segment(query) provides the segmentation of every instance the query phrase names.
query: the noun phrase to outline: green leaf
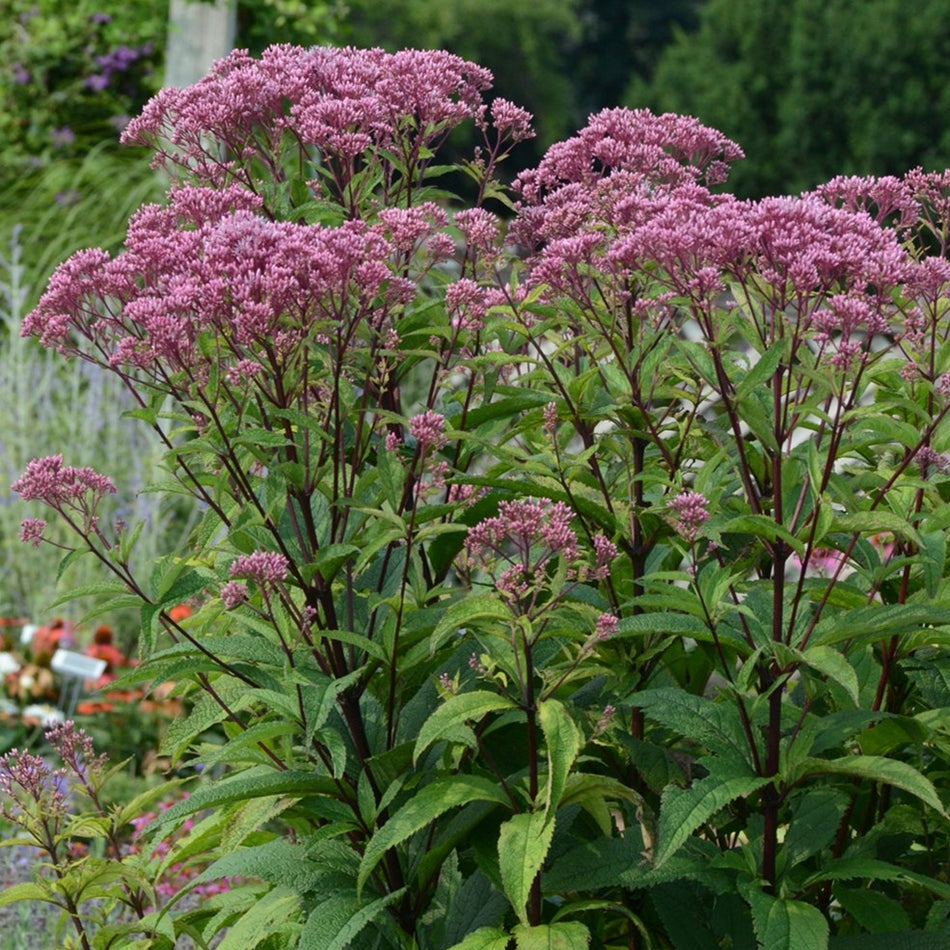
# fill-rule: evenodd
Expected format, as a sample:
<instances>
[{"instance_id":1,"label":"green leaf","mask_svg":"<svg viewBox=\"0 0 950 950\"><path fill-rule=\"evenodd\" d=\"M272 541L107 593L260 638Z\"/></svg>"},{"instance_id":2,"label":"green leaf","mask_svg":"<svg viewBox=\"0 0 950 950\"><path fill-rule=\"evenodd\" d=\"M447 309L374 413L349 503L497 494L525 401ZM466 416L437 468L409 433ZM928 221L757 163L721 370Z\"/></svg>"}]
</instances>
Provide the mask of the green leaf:
<instances>
[{"instance_id":1,"label":"green leaf","mask_svg":"<svg viewBox=\"0 0 950 950\"><path fill-rule=\"evenodd\" d=\"M909 764L882 756L862 755L849 755L833 760L807 758L798 763L792 774L792 781L811 775L842 775L890 785L910 793L942 815L947 814L932 782Z\"/></svg>"},{"instance_id":2,"label":"green leaf","mask_svg":"<svg viewBox=\"0 0 950 950\"><path fill-rule=\"evenodd\" d=\"M810 876L803 884L804 889L825 881L844 881L860 879L911 882L937 895L945 900L950 900L950 885L931 877L901 868L887 862L871 858L851 857L835 861L828 867Z\"/></svg>"},{"instance_id":3,"label":"green leaf","mask_svg":"<svg viewBox=\"0 0 950 950\"><path fill-rule=\"evenodd\" d=\"M452 946L449 950L507 950L510 938L506 932L496 927L481 927L469 934L460 942Z\"/></svg>"},{"instance_id":4,"label":"green leaf","mask_svg":"<svg viewBox=\"0 0 950 950\"><path fill-rule=\"evenodd\" d=\"M55 893L51 890L31 882L25 882L5 887L0 893L0 907L21 901L40 901L59 905L56 900Z\"/></svg>"},{"instance_id":5,"label":"green leaf","mask_svg":"<svg viewBox=\"0 0 950 950\"><path fill-rule=\"evenodd\" d=\"M761 947L771 950L827 950L829 935L828 923L817 908L802 902L774 897L751 887L746 894L752 912L754 928Z\"/></svg>"},{"instance_id":6,"label":"green leaf","mask_svg":"<svg viewBox=\"0 0 950 950\"><path fill-rule=\"evenodd\" d=\"M770 381L779 365L786 350L787 344L784 338L779 340L761 355L755 364L744 376L736 391L736 398L741 399Z\"/></svg>"},{"instance_id":7,"label":"green leaf","mask_svg":"<svg viewBox=\"0 0 950 950\"><path fill-rule=\"evenodd\" d=\"M434 743L444 739L465 739L458 734L460 729L467 729L464 724L470 720L479 720L489 713L503 709L515 709L515 704L509 699L499 694L483 690L452 695L438 708L433 712L420 729L413 754L413 765L417 762L422 753ZM467 744L474 745L474 739Z\"/></svg>"},{"instance_id":8,"label":"green leaf","mask_svg":"<svg viewBox=\"0 0 950 950\"><path fill-rule=\"evenodd\" d=\"M437 781L421 789L387 821L368 843L360 866L357 883L357 893L361 892L370 874L387 851L436 819L450 809L476 801L485 801L508 805L508 799L496 783L477 776L456 775L451 778Z\"/></svg>"},{"instance_id":9,"label":"green leaf","mask_svg":"<svg viewBox=\"0 0 950 950\"><path fill-rule=\"evenodd\" d=\"M658 840L655 855L654 866L659 867L675 853L698 827L735 799L747 796L757 791L769 783L770 779L752 775L737 775L725 776L716 771L711 771L709 775L686 788L671 786L665 789L662 796L658 827Z\"/></svg>"},{"instance_id":10,"label":"green leaf","mask_svg":"<svg viewBox=\"0 0 950 950\"><path fill-rule=\"evenodd\" d=\"M838 515L834 521L834 530L863 535L870 535L889 532L920 547L923 543L918 533L904 517L881 509L876 509L872 511L861 511Z\"/></svg>"},{"instance_id":11,"label":"green leaf","mask_svg":"<svg viewBox=\"0 0 950 950\"><path fill-rule=\"evenodd\" d=\"M398 900L406 892L403 888L367 903L352 895L335 895L317 903L308 910L307 922L301 933L299 946L308 950L345 950L352 945L351 941L392 903Z\"/></svg>"},{"instance_id":12,"label":"green leaf","mask_svg":"<svg viewBox=\"0 0 950 950\"><path fill-rule=\"evenodd\" d=\"M806 665L842 686L855 705L859 705L859 684L857 674L851 665L841 652L831 647L822 645L808 647L801 655L803 661Z\"/></svg>"},{"instance_id":13,"label":"green leaf","mask_svg":"<svg viewBox=\"0 0 950 950\"><path fill-rule=\"evenodd\" d=\"M513 931L517 950L588 950L591 934L586 926L576 921L561 921L549 925L529 926L525 924L517 924Z\"/></svg>"},{"instance_id":14,"label":"green leaf","mask_svg":"<svg viewBox=\"0 0 950 950\"><path fill-rule=\"evenodd\" d=\"M785 528L766 515L750 515L734 517L719 527L722 534L743 534L761 538L766 541L771 543L777 540L782 540L796 553L803 556L805 552L805 544Z\"/></svg>"},{"instance_id":15,"label":"green leaf","mask_svg":"<svg viewBox=\"0 0 950 950\"><path fill-rule=\"evenodd\" d=\"M576 759L584 745L584 736L574 722L564 705L556 700L551 699L540 702L538 710L538 718L546 743L548 766L548 779L545 794L544 814L546 819L555 812L559 804L569 775Z\"/></svg>"},{"instance_id":16,"label":"green leaf","mask_svg":"<svg viewBox=\"0 0 950 950\"><path fill-rule=\"evenodd\" d=\"M781 853L786 871L819 852L833 840L848 804L848 796L843 792L833 789L817 789L807 788L800 794L787 831Z\"/></svg>"},{"instance_id":17,"label":"green leaf","mask_svg":"<svg viewBox=\"0 0 950 950\"><path fill-rule=\"evenodd\" d=\"M229 926L225 938L218 946L218 950L251 950L259 945L266 939L287 929L288 920L296 917L300 909L299 895L281 888L276 888L263 896L233 924Z\"/></svg>"},{"instance_id":18,"label":"green leaf","mask_svg":"<svg viewBox=\"0 0 950 950\"><path fill-rule=\"evenodd\" d=\"M546 820L543 812L532 812L515 815L499 829L498 847L499 867L502 887L522 923L527 924L526 907L532 884L540 871L552 841L555 825L555 819Z\"/></svg>"},{"instance_id":19,"label":"green leaf","mask_svg":"<svg viewBox=\"0 0 950 950\"><path fill-rule=\"evenodd\" d=\"M834 895L836 900L860 927L872 933L885 933L911 929L911 921L905 909L896 901L879 892L864 888L859 889L847 888L835 888Z\"/></svg>"},{"instance_id":20,"label":"green leaf","mask_svg":"<svg viewBox=\"0 0 950 950\"><path fill-rule=\"evenodd\" d=\"M338 791L337 783L328 777L317 775L311 772L289 771L274 771L270 766L260 766L225 778L212 784L200 786L185 799L159 814L147 827L149 837L167 825L204 809L212 809L253 798L275 795L292 795L298 798L314 795L336 795Z\"/></svg>"},{"instance_id":21,"label":"green leaf","mask_svg":"<svg viewBox=\"0 0 950 950\"><path fill-rule=\"evenodd\" d=\"M432 633L430 644L430 653L434 654L451 636L465 630L467 626L479 621L493 621L506 626L512 622L512 613L508 606L495 594L467 595L450 607Z\"/></svg>"}]
</instances>

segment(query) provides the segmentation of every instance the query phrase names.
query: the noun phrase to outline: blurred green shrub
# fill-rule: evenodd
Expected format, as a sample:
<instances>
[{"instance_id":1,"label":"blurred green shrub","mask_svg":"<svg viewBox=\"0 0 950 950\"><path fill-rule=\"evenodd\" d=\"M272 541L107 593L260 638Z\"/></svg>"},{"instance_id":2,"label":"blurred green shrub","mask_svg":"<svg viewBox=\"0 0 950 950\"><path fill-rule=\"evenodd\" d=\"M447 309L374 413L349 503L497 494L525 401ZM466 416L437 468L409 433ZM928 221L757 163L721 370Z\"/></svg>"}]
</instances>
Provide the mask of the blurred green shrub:
<instances>
[{"instance_id":1,"label":"blurred green shrub","mask_svg":"<svg viewBox=\"0 0 950 950\"><path fill-rule=\"evenodd\" d=\"M0 158L6 175L55 157L80 156L102 140L117 140L118 132L160 85L167 12L166 0L126 0L121 4L98 0L78 0L67 5L57 0L1 0L0 13Z\"/></svg>"}]
</instances>

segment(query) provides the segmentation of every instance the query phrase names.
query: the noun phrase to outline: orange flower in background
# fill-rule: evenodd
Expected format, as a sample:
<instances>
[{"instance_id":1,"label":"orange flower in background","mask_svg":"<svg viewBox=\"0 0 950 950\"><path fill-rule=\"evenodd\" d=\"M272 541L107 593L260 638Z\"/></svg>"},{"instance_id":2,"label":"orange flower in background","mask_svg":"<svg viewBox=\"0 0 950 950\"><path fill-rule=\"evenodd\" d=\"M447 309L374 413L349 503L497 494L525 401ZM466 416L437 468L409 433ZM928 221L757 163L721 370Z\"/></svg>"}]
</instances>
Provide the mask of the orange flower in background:
<instances>
[{"instance_id":1,"label":"orange flower in background","mask_svg":"<svg viewBox=\"0 0 950 950\"><path fill-rule=\"evenodd\" d=\"M74 643L73 626L61 619L56 619L47 625L38 627L34 633L30 648L35 658L44 657L51 658L57 649L70 646Z\"/></svg>"},{"instance_id":2,"label":"orange flower in background","mask_svg":"<svg viewBox=\"0 0 950 950\"><path fill-rule=\"evenodd\" d=\"M169 618L176 623L188 618L192 615L192 608L188 605L183 603L175 606L168 610L168 614Z\"/></svg>"}]
</instances>

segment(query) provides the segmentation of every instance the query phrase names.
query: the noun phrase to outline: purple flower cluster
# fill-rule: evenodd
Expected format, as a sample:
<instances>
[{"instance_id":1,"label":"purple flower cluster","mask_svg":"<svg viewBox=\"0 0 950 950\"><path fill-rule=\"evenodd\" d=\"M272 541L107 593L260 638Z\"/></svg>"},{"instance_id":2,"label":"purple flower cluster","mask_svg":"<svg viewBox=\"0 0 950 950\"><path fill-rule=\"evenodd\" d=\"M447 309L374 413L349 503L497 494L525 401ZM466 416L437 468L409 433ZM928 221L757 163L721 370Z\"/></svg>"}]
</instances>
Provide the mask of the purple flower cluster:
<instances>
[{"instance_id":1,"label":"purple flower cluster","mask_svg":"<svg viewBox=\"0 0 950 950\"><path fill-rule=\"evenodd\" d=\"M10 486L26 501L40 501L67 518L83 535L98 534L98 510L104 497L117 491L112 480L88 467L64 466L61 454L32 460L21 477ZM43 519L29 518L21 523L20 540L39 546L46 524Z\"/></svg>"},{"instance_id":2,"label":"purple flower cluster","mask_svg":"<svg viewBox=\"0 0 950 950\"><path fill-rule=\"evenodd\" d=\"M152 45L147 43L139 47L131 47L123 43L108 53L96 56L94 61L100 72L89 75L85 80L84 84L86 88L95 91L102 91L110 85L113 75L124 73L136 62L151 55L153 51ZM107 21L93 21L97 22L109 22Z\"/></svg>"}]
</instances>

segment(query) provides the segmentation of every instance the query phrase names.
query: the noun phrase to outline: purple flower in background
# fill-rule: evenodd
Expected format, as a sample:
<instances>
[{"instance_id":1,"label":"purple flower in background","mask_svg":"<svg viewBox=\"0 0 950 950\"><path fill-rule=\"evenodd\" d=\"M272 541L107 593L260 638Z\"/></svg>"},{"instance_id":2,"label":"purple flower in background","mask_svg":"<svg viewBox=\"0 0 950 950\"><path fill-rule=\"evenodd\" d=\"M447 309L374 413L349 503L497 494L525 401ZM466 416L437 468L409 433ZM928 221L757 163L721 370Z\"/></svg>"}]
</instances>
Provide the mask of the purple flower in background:
<instances>
[{"instance_id":1,"label":"purple flower in background","mask_svg":"<svg viewBox=\"0 0 950 950\"><path fill-rule=\"evenodd\" d=\"M71 207L79 202L82 198L82 194L78 191L74 189L69 189L58 193L54 197L54 202L61 207L66 208Z\"/></svg>"},{"instance_id":2,"label":"purple flower in background","mask_svg":"<svg viewBox=\"0 0 950 950\"><path fill-rule=\"evenodd\" d=\"M99 74L94 74L87 77L84 82L84 87L94 91L102 91L109 85L110 77L108 73L103 73Z\"/></svg>"},{"instance_id":3,"label":"purple flower in background","mask_svg":"<svg viewBox=\"0 0 950 950\"><path fill-rule=\"evenodd\" d=\"M112 21L112 17L108 13L96 11L90 17L90 22L94 24L101 25L107 24Z\"/></svg>"},{"instance_id":4,"label":"purple flower in background","mask_svg":"<svg viewBox=\"0 0 950 950\"><path fill-rule=\"evenodd\" d=\"M24 85L29 83L32 77L30 71L21 63L15 63L11 68L14 83L18 85Z\"/></svg>"},{"instance_id":5,"label":"purple flower in background","mask_svg":"<svg viewBox=\"0 0 950 950\"><path fill-rule=\"evenodd\" d=\"M56 148L64 148L74 144L76 137L74 131L68 126L64 126L51 130L50 134L52 145Z\"/></svg>"}]
</instances>

